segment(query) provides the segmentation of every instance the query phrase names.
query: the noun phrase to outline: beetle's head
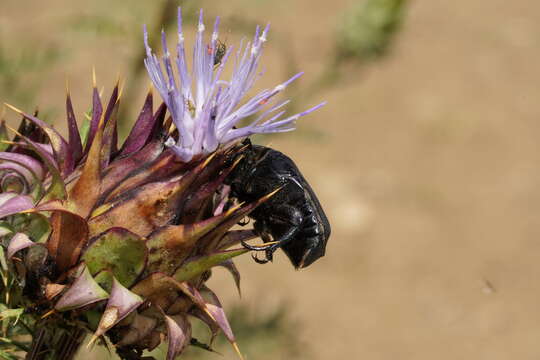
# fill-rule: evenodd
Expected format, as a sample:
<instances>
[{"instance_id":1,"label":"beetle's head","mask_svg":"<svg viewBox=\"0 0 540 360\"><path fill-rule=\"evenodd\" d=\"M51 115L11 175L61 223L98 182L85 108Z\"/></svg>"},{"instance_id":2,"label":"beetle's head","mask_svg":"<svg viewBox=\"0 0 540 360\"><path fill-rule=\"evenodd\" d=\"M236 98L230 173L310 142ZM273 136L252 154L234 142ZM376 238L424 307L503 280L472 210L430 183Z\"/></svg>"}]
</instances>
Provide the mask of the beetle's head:
<instances>
[{"instance_id":1,"label":"beetle's head","mask_svg":"<svg viewBox=\"0 0 540 360\"><path fill-rule=\"evenodd\" d=\"M327 239L319 237L318 238L298 239L282 246L283 251L286 253L294 267L298 269L307 267L321 257L325 255L325 251Z\"/></svg>"}]
</instances>

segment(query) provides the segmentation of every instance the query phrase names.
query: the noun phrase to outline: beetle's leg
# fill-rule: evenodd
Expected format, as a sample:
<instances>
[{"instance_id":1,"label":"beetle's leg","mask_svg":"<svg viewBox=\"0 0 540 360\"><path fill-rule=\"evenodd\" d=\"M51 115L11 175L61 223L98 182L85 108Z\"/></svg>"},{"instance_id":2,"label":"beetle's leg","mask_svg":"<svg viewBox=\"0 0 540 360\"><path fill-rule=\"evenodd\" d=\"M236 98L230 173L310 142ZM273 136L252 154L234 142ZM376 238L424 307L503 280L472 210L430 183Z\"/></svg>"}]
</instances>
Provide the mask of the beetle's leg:
<instances>
[{"instance_id":1,"label":"beetle's leg","mask_svg":"<svg viewBox=\"0 0 540 360\"><path fill-rule=\"evenodd\" d=\"M241 243L243 247L249 250L256 251L264 251L272 246L273 245L263 245L259 246L255 245L251 245L246 242L242 240Z\"/></svg>"},{"instance_id":2,"label":"beetle's leg","mask_svg":"<svg viewBox=\"0 0 540 360\"><path fill-rule=\"evenodd\" d=\"M254 222L254 231L265 243L272 242L273 240L269 233L267 223L263 220L258 220ZM244 242L240 243L246 248L253 251L264 251L272 245L251 245Z\"/></svg>"},{"instance_id":3,"label":"beetle's leg","mask_svg":"<svg viewBox=\"0 0 540 360\"><path fill-rule=\"evenodd\" d=\"M263 251L269 248L272 245L251 245L245 242L246 241L241 241L242 246L243 246L248 249L254 251ZM258 236L262 238L262 239L265 243L270 242L272 242L272 238L270 236L267 232L260 232L256 230L257 231L255 231Z\"/></svg>"},{"instance_id":4,"label":"beetle's leg","mask_svg":"<svg viewBox=\"0 0 540 360\"><path fill-rule=\"evenodd\" d=\"M250 221L248 220L250 220L249 217L245 217L245 218L238 222L237 224L241 226L247 226L245 225L249 224Z\"/></svg>"},{"instance_id":5,"label":"beetle's leg","mask_svg":"<svg viewBox=\"0 0 540 360\"><path fill-rule=\"evenodd\" d=\"M274 226L287 227L287 231L278 238L273 244L265 246L254 246L248 245L246 248L257 251L265 251L266 259L263 261L256 259L255 261L259 263L265 263L273 260L273 253L279 248L293 240L300 229L303 219L301 212L297 209L288 205L284 205L274 208L274 213L262 221L256 221L254 225L256 233L258 233L265 242L269 242L268 234Z\"/></svg>"},{"instance_id":6,"label":"beetle's leg","mask_svg":"<svg viewBox=\"0 0 540 360\"><path fill-rule=\"evenodd\" d=\"M269 261L271 260L265 259L260 259L255 255L257 254L252 254L252 256L253 260L259 264L264 264L268 262Z\"/></svg>"},{"instance_id":7,"label":"beetle's leg","mask_svg":"<svg viewBox=\"0 0 540 360\"><path fill-rule=\"evenodd\" d=\"M271 261L273 261L273 253L279 248L293 240L295 235L297 234L299 230L299 226L291 226L288 231L277 240L277 243L275 243L269 246L265 249L266 258L266 262Z\"/></svg>"}]
</instances>

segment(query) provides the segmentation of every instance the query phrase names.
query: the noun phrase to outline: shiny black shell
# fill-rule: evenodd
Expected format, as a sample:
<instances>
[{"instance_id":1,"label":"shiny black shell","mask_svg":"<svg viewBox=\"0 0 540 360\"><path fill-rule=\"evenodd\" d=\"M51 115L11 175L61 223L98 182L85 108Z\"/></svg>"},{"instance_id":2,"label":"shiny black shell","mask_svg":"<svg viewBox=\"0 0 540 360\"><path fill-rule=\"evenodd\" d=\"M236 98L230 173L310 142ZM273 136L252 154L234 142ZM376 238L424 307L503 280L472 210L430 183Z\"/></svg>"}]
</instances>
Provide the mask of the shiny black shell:
<instances>
[{"instance_id":1,"label":"shiny black shell","mask_svg":"<svg viewBox=\"0 0 540 360\"><path fill-rule=\"evenodd\" d=\"M228 179L232 189L232 194L241 201L252 202L277 189L282 189L262 204L251 213L250 217L255 220L255 229L266 241L270 240L267 235L271 235L272 240L277 241L294 228L295 233L280 246L288 256L295 267L306 267L325 254L326 245L331 232L330 224L318 199L311 187L293 161L286 155L276 150L262 146L248 144L242 154L243 158Z\"/></svg>"}]
</instances>

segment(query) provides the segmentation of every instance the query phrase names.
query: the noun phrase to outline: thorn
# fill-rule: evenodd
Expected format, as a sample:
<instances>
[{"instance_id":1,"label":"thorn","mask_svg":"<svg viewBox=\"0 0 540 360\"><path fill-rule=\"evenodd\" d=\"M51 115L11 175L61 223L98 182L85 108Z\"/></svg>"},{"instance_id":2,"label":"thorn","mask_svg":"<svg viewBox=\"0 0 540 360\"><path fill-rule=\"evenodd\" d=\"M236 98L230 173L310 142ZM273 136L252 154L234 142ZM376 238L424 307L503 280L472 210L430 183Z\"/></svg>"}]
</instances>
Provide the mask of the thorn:
<instances>
[{"instance_id":1,"label":"thorn","mask_svg":"<svg viewBox=\"0 0 540 360\"><path fill-rule=\"evenodd\" d=\"M121 98L123 94L125 82L122 82L119 86L119 91L118 96L117 103L119 103Z\"/></svg>"},{"instance_id":2,"label":"thorn","mask_svg":"<svg viewBox=\"0 0 540 360\"><path fill-rule=\"evenodd\" d=\"M213 160L217 154L217 152L215 152L213 153L205 159L205 160L201 165L201 170L207 166Z\"/></svg>"},{"instance_id":3,"label":"thorn","mask_svg":"<svg viewBox=\"0 0 540 360\"><path fill-rule=\"evenodd\" d=\"M232 170L239 164L242 159L244 159L244 155L242 155L238 157L235 161L230 168Z\"/></svg>"},{"instance_id":4,"label":"thorn","mask_svg":"<svg viewBox=\"0 0 540 360\"><path fill-rule=\"evenodd\" d=\"M259 201L259 202L263 202L267 200L277 193L278 192L285 186L283 185L278 188L270 193L262 197Z\"/></svg>"},{"instance_id":5,"label":"thorn","mask_svg":"<svg viewBox=\"0 0 540 360\"><path fill-rule=\"evenodd\" d=\"M19 214L24 214L35 213L39 212L35 209L28 209L26 210L20 211Z\"/></svg>"},{"instance_id":6,"label":"thorn","mask_svg":"<svg viewBox=\"0 0 540 360\"><path fill-rule=\"evenodd\" d=\"M53 309L51 310L42 316L41 319L44 319L55 313L56 311L57 310Z\"/></svg>"},{"instance_id":7,"label":"thorn","mask_svg":"<svg viewBox=\"0 0 540 360\"><path fill-rule=\"evenodd\" d=\"M232 342L232 345L240 359L243 360L244 360L244 358L240 351L240 350L237 343L236 342Z\"/></svg>"},{"instance_id":8,"label":"thorn","mask_svg":"<svg viewBox=\"0 0 540 360\"><path fill-rule=\"evenodd\" d=\"M105 124L105 113L104 111L101 115L100 119L98 123L97 131L96 133L103 129Z\"/></svg>"},{"instance_id":9,"label":"thorn","mask_svg":"<svg viewBox=\"0 0 540 360\"><path fill-rule=\"evenodd\" d=\"M205 305L205 308L203 310L206 314L207 315L209 316L211 320L215 322L217 326L218 323L216 319L213 314L209 311L207 307Z\"/></svg>"},{"instance_id":10,"label":"thorn","mask_svg":"<svg viewBox=\"0 0 540 360\"><path fill-rule=\"evenodd\" d=\"M15 112L19 114L24 115L24 112L23 111L19 109L14 106L7 103L4 103L4 105Z\"/></svg>"},{"instance_id":11,"label":"thorn","mask_svg":"<svg viewBox=\"0 0 540 360\"><path fill-rule=\"evenodd\" d=\"M14 133L19 136L23 136L18 131L7 124L6 123L6 128ZM15 142L11 142L11 144L16 144Z\"/></svg>"},{"instance_id":12,"label":"thorn","mask_svg":"<svg viewBox=\"0 0 540 360\"><path fill-rule=\"evenodd\" d=\"M250 145L251 144L246 144L244 145L238 149L238 152L242 152L246 150Z\"/></svg>"},{"instance_id":13,"label":"thorn","mask_svg":"<svg viewBox=\"0 0 540 360\"><path fill-rule=\"evenodd\" d=\"M69 79L70 78L66 77L66 96L69 97L70 97L69 84Z\"/></svg>"},{"instance_id":14,"label":"thorn","mask_svg":"<svg viewBox=\"0 0 540 360\"><path fill-rule=\"evenodd\" d=\"M92 76L93 88L96 88L97 87L96 82L97 84L96 79L96 77L95 64L92 68Z\"/></svg>"},{"instance_id":15,"label":"thorn","mask_svg":"<svg viewBox=\"0 0 540 360\"><path fill-rule=\"evenodd\" d=\"M226 211L224 215L226 217L230 216L232 214L241 208L245 203L246 202L242 202L231 208Z\"/></svg>"},{"instance_id":16,"label":"thorn","mask_svg":"<svg viewBox=\"0 0 540 360\"><path fill-rule=\"evenodd\" d=\"M88 349L89 349L93 346L95 342L99 337L94 334L93 333L92 337L86 347Z\"/></svg>"}]
</instances>

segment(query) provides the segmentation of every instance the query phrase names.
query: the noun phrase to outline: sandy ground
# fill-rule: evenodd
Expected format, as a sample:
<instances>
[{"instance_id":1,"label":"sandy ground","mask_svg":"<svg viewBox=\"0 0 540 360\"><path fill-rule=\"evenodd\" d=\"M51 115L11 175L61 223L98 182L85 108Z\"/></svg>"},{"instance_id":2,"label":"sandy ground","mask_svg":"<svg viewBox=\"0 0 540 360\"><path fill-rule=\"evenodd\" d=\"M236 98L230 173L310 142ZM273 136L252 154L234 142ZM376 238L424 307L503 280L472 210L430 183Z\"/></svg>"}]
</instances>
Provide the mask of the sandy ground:
<instances>
[{"instance_id":1,"label":"sandy ground","mask_svg":"<svg viewBox=\"0 0 540 360\"><path fill-rule=\"evenodd\" d=\"M350 66L346 82L319 95L330 104L299 123L299 133L273 138L272 146L292 155L316 190L334 226L326 257L305 271L295 272L282 255L271 266L257 266L247 257L238 262L243 274L243 303L266 308L287 301L302 326L302 339L310 346L309 359L476 359L540 359L540 224L540 154L537 140L540 136L540 21L540 2L529 0L411 1L406 24L389 59L361 69ZM12 36L17 32L22 41L50 41L79 49L48 75L38 94L40 104L60 103L67 73L80 106L87 104L89 69L94 62L102 79L113 78L134 53L117 38L110 40L84 35L85 46L78 46L81 40L63 36L55 20L82 11L93 12L99 5L85 4L88 9L76 9L72 2L53 0L47 2L3 0L0 6L0 28ZM243 8L240 1L216 3L214 13L237 14L270 22L279 36L288 38L299 67L309 74L317 74L331 50L331 36L338 16L346 7L346 1L281 1L277 5L259 0ZM266 55L267 74L261 85L271 85L286 75L277 34ZM233 287L226 274L216 273L211 285L224 297L227 307L236 301ZM141 9L133 9L134 15L121 14L125 1L111 5L113 18L150 21ZM9 100L9 94L0 94L2 101Z\"/></svg>"}]
</instances>

